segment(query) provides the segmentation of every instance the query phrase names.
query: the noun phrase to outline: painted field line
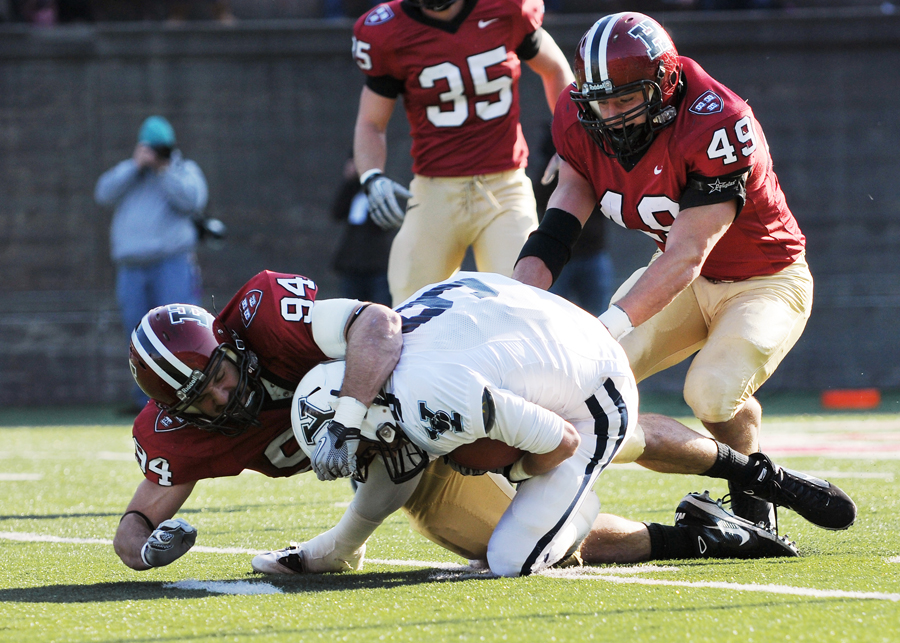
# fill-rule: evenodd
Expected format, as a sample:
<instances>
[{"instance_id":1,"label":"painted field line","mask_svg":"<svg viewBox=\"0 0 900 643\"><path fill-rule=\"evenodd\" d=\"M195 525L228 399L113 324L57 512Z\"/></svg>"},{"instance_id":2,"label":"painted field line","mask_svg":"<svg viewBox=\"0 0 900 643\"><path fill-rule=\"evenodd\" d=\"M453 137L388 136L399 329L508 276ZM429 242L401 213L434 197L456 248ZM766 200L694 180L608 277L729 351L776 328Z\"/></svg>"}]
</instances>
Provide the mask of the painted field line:
<instances>
[{"instance_id":1,"label":"painted field line","mask_svg":"<svg viewBox=\"0 0 900 643\"><path fill-rule=\"evenodd\" d=\"M545 575L553 577L582 580L601 580L614 583L706 589L724 589L738 591L780 594L820 598L845 598L886 600L896 602L900 601L900 593L865 592L836 590L827 590L769 584L765 585L707 581L671 581L609 574L608 570L587 568L571 568L559 570L548 570Z\"/></svg>"},{"instance_id":2,"label":"painted field line","mask_svg":"<svg viewBox=\"0 0 900 643\"><path fill-rule=\"evenodd\" d=\"M542 575L552 578L579 580L602 580L607 582L709 589L721 589L825 598L849 598L900 601L900 594L891 593L826 590L769 584L765 585L712 582L670 581L635 577L630 575L647 572L678 571L678 567L663 567L649 565L606 569L586 567L544 571ZM112 541L108 539L82 538L70 538L19 532L0 532L0 539L24 542L40 542L111 545ZM485 575L467 565L452 563L429 561L368 558L365 562L390 566L421 567L460 572L473 572L473 577ZM238 548L222 548L195 546L191 551L206 553L245 554L255 555L262 551ZM887 562L900 562L900 557L892 557Z\"/></svg>"},{"instance_id":3,"label":"painted field line","mask_svg":"<svg viewBox=\"0 0 900 643\"><path fill-rule=\"evenodd\" d=\"M201 581L192 579L170 583L166 583L162 587L191 591L203 591L222 594L239 595L282 594L283 590L268 583L263 583L243 581Z\"/></svg>"}]
</instances>

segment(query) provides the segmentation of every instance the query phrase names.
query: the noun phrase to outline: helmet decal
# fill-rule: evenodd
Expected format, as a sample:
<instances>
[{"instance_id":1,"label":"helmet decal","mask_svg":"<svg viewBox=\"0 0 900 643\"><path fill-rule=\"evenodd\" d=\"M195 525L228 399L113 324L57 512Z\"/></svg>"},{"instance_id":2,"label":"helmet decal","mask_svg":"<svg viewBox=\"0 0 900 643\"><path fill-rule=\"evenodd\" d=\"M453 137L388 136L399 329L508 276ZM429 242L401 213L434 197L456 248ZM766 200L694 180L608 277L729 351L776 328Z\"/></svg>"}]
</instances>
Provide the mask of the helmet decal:
<instances>
[{"instance_id":1,"label":"helmet decal","mask_svg":"<svg viewBox=\"0 0 900 643\"><path fill-rule=\"evenodd\" d=\"M670 48L667 42L667 37L654 21L648 19L641 22L636 26L629 30L628 33L631 37L642 42L647 49L647 53L651 60L655 60L664 54Z\"/></svg>"}]
</instances>

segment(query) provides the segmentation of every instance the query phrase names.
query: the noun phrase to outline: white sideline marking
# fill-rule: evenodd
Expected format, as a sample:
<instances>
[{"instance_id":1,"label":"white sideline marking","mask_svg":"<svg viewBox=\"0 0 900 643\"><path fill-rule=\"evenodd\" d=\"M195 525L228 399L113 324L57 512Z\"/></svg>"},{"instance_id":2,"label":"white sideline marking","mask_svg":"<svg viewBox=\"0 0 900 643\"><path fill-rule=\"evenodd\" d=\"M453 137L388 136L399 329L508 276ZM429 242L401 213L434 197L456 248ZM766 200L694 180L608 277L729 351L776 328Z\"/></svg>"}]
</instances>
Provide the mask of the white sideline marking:
<instances>
[{"instance_id":1,"label":"white sideline marking","mask_svg":"<svg viewBox=\"0 0 900 643\"><path fill-rule=\"evenodd\" d=\"M588 567L544 570L541 575L552 578L575 580L602 580L607 582L680 587L721 589L825 598L849 598L900 601L900 594L893 593L828 590L768 584L764 585L715 582L672 581L641 578L632 575L648 572L680 571L678 567L646 565L605 569ZM430 561L383 559L369 558L365 562L391 566L424 567L447 571L470 572L465 578L484 577L485 573L462 564ZM40 542L111 545L112 541L108 539L86 538L69 538L21 532L0 532L0 539L24 542ZM211 592L224 593L275 593L267 591L232 591L228 588L244 583L256 589L266 585L241 581L225 582L180 581L166 586L181 589L204 589ZM206 553L243 554L255 555L263 551L238 548L223 548L196 546L190 551ZM900 563L900 555L887 560L891 563ZM220 589L212 589L209 585L222 585ZM203 587L186 585L191 583L203 584Z\"/></svg>"},{"instance_id":2,"label":"white sideline marking","mask_svg":"<svg viewBox=\"0 0 900 643\"><path fill-rule=\"evenodd\" d=\"M770 584L763 585L705 581L694 582L686 581L671 581L609 574L612 570L589 568L571 568L558 570L548 570L542 573L547 576L579 580L603 580L608 582L647 585L699 588L724 589L753 592L781 594L822 598L848 598L886 600L896 602L900 601L900 593L864 592L837 590L826 590Z\"/></svg>"},{"instance_id":3,"label":"white sideline marking","mask_svg":"<svg viewBox=\"0 0 900 643\"><path fill-rule=\"evenodd\" d=\"M112 540L105 539L83 538L68 538L39 534L15 532L0 532L0 538L8 540L23 542L43 542L62 543L85 544L97 544L112 545Z\"/></svg>"},{"instance_id":4,"label":"white sideline marking","mask_svg":"<svg viewBox=\"0 0 900 643\"><path fill-rule=\"evenodd\" d=\"M37 473L0 473L0 481L31 481L43 479L43 474Z\"/></svg>"},{"instance_id":5,"label":"white sideline marking","mask_svg":"<svg viewBox=\"0 0 900 643\"><path fill-rule=\"evenodd\" d=\"M170 588L193 591L205 591L215 593L238 595L283 594L283 590L267 583L256 583L244 581L202 581L190 579L162 585L166 588Z\"/></svg>"}]
</instances>

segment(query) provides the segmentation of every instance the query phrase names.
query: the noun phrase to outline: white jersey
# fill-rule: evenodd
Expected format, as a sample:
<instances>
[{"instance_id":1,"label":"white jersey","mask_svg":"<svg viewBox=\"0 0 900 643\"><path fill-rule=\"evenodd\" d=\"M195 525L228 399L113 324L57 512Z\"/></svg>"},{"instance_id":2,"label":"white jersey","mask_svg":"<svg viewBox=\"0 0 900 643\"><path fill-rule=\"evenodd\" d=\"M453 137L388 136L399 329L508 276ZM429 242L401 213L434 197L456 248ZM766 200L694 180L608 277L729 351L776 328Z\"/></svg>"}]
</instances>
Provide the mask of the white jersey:
<instances>
[{"instance_id":1,"label":"white jersey","mask_svg":"<svg viewBox=\"0 0 900 643\"><path fill-rule=\"evenodd\" d=\"M561 442L564 421L593 420L597 415L595 394L612 378L635 387L625 352L595 317L560 297L496 274L461 272L447 280L422 289L396 309L403 318L403 352L388 387L408 438L434 457L483 437L490 437L533 453L549 453ZM615 395L599 404L616 413ZM634 422L624 418L623 427Z\"/></svg>"}]
</instances>

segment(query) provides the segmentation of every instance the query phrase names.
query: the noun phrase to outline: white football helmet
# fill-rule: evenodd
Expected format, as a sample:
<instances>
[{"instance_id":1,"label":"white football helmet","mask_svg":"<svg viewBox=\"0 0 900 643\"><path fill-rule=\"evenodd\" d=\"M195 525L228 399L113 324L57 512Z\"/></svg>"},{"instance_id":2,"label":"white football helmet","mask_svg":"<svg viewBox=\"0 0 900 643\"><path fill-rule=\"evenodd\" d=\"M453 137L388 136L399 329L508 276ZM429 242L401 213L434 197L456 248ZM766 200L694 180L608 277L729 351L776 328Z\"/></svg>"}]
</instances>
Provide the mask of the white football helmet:
<instances>
[{"instance_id":1,"label":"white football helmet","mask_svg":"<svg viewBox=\"0 0 900 643\"><path fill-rule=\"evenodd\" d=\"M402 414L399 403L394 396L383 391L369 408L360 427L362 435L360 448L357 452L357 473L353 478L365 483L369 464L376 455L381 456L392 481L399 484L412 478L428 465L429 458L428 454L408 440L401 428ZM333 361L317 365L304 376L295 391L292 403L291 416L292 428L299 445L306 455L311 458L319 440L323 436L335 414L334 408L344 377L345 361Z\"/></svg>"}]
</instances>

